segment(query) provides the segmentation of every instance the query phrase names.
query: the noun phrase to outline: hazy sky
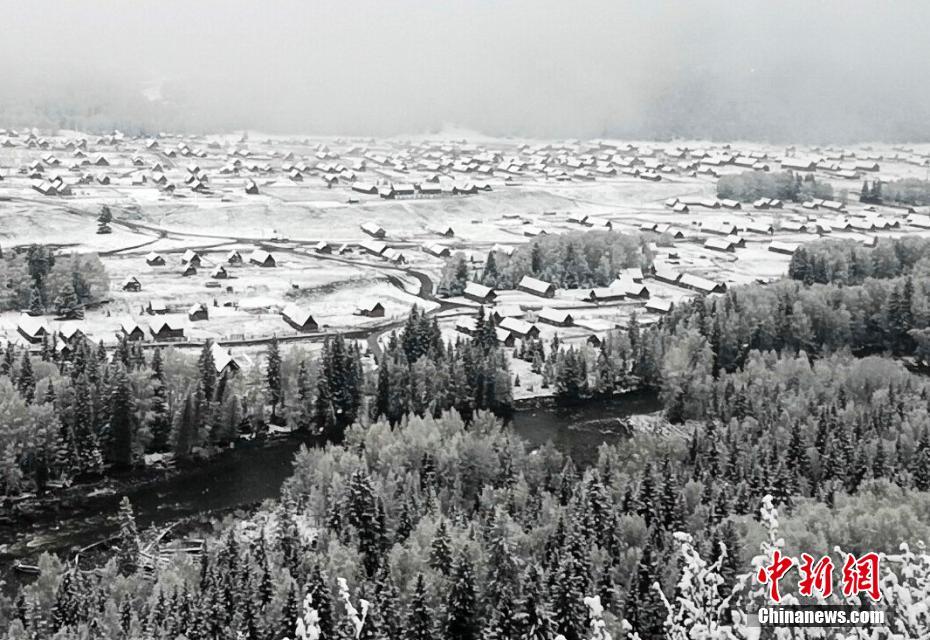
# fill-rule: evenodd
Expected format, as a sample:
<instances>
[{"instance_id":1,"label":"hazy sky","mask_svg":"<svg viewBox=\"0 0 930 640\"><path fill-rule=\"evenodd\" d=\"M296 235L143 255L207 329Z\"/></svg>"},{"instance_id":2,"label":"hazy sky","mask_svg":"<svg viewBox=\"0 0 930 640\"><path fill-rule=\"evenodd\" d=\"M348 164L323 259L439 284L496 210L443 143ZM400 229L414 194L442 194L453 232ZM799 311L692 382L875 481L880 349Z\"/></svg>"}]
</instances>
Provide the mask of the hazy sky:
<instances>
[{"instance_id":1,"label":"hazy sky","mask_svg":"<svg viewBox=\"0 0 930 640\"><path fill-rule=\"evenodd\" d=\"M386 135L432 131L448 123L492 134L546 137L641 136L706 136L782 140L927 139L930 120L930 2L690 0L686 2L636 1L462 0L267 1L253 0L83 0L71 2L0 0L0 118L30 117L34 111L90 123L182 127L199 130L242 128L298 133ZM150 102L141 93L146 88L161 87L162 101Z\"/></svg>"}]
</instances>

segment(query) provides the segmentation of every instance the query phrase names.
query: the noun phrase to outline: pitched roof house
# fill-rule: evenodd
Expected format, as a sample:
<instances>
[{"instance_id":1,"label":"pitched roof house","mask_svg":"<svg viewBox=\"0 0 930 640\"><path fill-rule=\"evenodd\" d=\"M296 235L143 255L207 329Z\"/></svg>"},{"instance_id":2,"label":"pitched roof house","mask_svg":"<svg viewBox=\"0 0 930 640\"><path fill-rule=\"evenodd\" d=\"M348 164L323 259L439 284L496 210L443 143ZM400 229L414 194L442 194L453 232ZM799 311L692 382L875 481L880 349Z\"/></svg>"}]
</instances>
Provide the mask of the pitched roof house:
<instances>
[{"instance_id":1,"label":"pitched roof house","mask_svg":"<svg viewBox=\"0 0 930 640\"><path fill-rule=\"evenodd\" d=\"M550 298L554 297L556 289L554 284L528 276L524 276L521 280L517 287L520 290L535 295Z\"/></svg>"},{"instance_id":2,"label":"pitched roof house","mask_svg":"<svg viewBox=\"0 0 930 640\"><path fill-rule=\"evenodd\" d=\"M184 338L184 329L179 320L171 318L163 318L149 322L149 330L154 340L159 341L177 340Z\"/></svg>"},{"instance_id":3,"label":"pitched roof house","mask_svg":"<svg viewBox=\"0 0 930 640\"><path fill-rule=\"evenodd\" d=\"M484 304L490 304L496 297L496 292L491 288L475 282L467 282L463 294L468 299Z\"/></svg>"},{"instance_id":4,"label":"pitched roof house","mask_svg":"<svg viewBox=\"0 0 930 640\"><path fill-rule=\"evenodd\" d=\"M18 320L17 331L22 337L30 343L35 344L41 343L44 337L49 334L48 328L44 320L40 317L31 316L27 314L22 314Z\"/></svg>"},{"instance_id":5,"label":"pitched roof house","mask_svg":"<svg viewBox=\"0 0 930 640\"><path fill-rule=\"evenodd\" d=\"M289 303L282 311L282 318L292 327L299 331L305 332L318 330L318 325L312 316L309 310L304 309L293 303Z\"/></svg>"},{"instance_id":6,"label":"pitched roof house","mask_svg":"<svg viewBox=\"0 0 930 640\"><path fill-rule=\"evenodd\" d=\"M256 249L249 257L249 263L263 267L269 268L277 266L276 258L268 251L260 249Z\"/></svg>"},{"instance_id":7,"label":"pitched roof house","mask_svg":"<svg viewBox=\"0 0 930 640\"><path fill-rule=\"evenodd\" d=\"M539 321L558 326L570 326L574 324L574 319L570 312L562 309L556 309L544 307L536 314Z\"/></svg>"}]
</instances>

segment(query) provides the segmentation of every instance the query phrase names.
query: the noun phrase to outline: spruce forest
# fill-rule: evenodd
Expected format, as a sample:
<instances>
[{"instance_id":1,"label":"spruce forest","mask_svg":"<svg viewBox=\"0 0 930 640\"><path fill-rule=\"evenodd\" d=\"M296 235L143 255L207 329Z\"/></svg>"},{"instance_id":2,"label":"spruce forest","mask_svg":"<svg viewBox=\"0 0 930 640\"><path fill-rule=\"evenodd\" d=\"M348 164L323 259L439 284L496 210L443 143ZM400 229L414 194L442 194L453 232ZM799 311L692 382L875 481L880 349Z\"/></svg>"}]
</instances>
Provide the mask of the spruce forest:
<instances>
[{"instance_id":1,"label":"spruce forest","mask_svg":"<svg viewBox=\"0 0 930 640\"><path fill-rule=\"evenodd\" d=\"M373 366L357 344L335 337L313 359L271 343L259 369L217 377L209 347L196 360L169 349L145 352L125 341L112 355L87 343L65 361L46 348L37 356L7 350L0 371L4 436L3 479L5 493L42 491L55 480L85 481L134 466L145 453L172 451L179 459L246 435L263 438L272 424L291 423L306 439L278 501L266 503L243 519L226 517L209 528L203 553L151 566L138 551L152 534L138 529L128 499L119 508L120 531L112 554L91 571L48 553L40 558L41 578L4 593L0 606L8 638L136 638L171 640L320 638L574 640L596 637L749 637L723 610L747 610L760 595L751 578L760 548L822 554L910 549L914 572L929 566L919 543L930 538L930 382L925 375L930 302L923 270L929 243L900 240L870 250L832 242L811 244L794 256L786 280L735 288L720 296L695 298L653 326L640 326L636 319L595 348L529 341L513 351L546 374L559 402L567 404L639 390L657 393L664 408L658 427L636 430L624 445L602 445L591 464L581 466L549 444L532 451L506 424L514 406L507 359L483 313L473 338L444 343L433 319L415 309ZM698 608L735 636L701 635L696 619L680 614L689 606ZM928 630L927 614L910 612L903 631ZM909 609L889 591L888 606Z\"/></svg>"}]
</instances>

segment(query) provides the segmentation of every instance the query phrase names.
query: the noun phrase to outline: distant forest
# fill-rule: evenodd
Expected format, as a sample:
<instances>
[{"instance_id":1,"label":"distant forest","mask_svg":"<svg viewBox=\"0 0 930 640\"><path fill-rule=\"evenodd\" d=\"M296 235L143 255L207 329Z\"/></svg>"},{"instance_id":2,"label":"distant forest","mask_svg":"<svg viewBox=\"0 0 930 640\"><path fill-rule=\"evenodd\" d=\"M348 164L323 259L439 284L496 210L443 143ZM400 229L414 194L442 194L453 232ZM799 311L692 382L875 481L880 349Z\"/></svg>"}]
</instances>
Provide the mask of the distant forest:
<instances>
[{"instance_id":1,"label":"distant forest","mask_svg":"<svg viewBox=\"0 0 930 640\"><path fill-rule=\"evenodd\" d=\"M105 296L109 289L109 279L102 263L96 254L78 254L62 255L45 246L33 245L21 251L11 250L0 252L0 281L4 286L0 288L0 311L19 310L29 310L36 313L52 310L59 312L72 309Z\"/></svg>"},{"instance_id":2,"label":"distant forest","mask_svg":"<svg viewBox=\"0 0 930 640\"><path fill-rule=\"evenodd\" d=\"M611 283L622 269L632 267L649 267L652 258L643 238L637 234L623 234L606 231L579 231L568 233L539 236L516 248L510 257L492 250L488 255L480 277L471 276L464 254L457 254L447 260L439 288L453 295L460 295L467 281L475 279L490 288L514 289L524 276L531 276L554 284L559 288L576 288L605 286Z\"/></svg>"},{"instance_id":3,"label":"distant forest","mask_svg":"<svg viewBox=\"0 0 930 640\"><path fill-rule=\"evenodd\" d=\"M819 182L811 175L802 177L800 173L786 172L763 172L749 170L737 174L720 176L717 183L717 194L719 198L749 202L761 198L778 199L789 202L798 202L808 200L812 198L833 199L833 188L829 183Z\"/></svg>"},{"instance_id":4,"label":"distant forest","mask_svg":"<svg viewBox=\"0 0 930 640\"><path fill-rule=\"evenodd\" d=\"M886 182L882 182L880 196L883 201L915 206L923 206L930 205L930 181L911 178Z\"/></svg>"}]
</instances>

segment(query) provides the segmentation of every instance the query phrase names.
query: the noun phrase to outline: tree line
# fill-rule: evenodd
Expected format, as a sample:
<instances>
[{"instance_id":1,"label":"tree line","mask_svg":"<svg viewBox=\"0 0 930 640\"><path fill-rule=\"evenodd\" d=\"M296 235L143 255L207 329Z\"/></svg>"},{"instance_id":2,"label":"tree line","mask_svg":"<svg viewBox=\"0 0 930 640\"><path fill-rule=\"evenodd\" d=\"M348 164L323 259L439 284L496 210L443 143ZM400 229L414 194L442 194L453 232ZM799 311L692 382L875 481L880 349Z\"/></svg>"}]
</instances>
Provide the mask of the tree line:
<instances>
[{"instance_id":1,"label":"tree line","mask_svg":"<svg viewBox=\"0 0 930 640\"><path fill-rule=\"evenodd\" d=\"M833 199L833 187L828 183L819 181L811 174L803 175L789 171L773 172L765 172L748 170L735 174L721 175L717 181L717 196L722 199L731 199L743 202L751 202L760 198L777 199L786 202L800 202L812 199Z\"/></svg>"},{"instance_id":2,"label":"tree line","mask_svg":"<svg viewBox=\"0 0 930 640\"><path fill-rule=\"evenodd\" d=\"M396 425L407 416L439 415L452 407L468 422L477 411L488 410L502 416L508 416L512 409L512 385L507 357L498 345L493 318L485 318L483 307L479 313L473 338L468 339L458 336L455 342L444 343L436 318L428 316L414 307L401 333L392 332L379 364L371 414L374 419L384 418Z\"/></svg>"},{"instance_id":3,"label":"tree line","mask_svg":"<svg viewBox=\"0 0 930 640\"><path fill-rule=\"evenodd\" d=\"M788 268L788 277L806 284L818 283L822 284L833 283L842 285L861 284L868 278L885 279L909 274L921 278L930 273L930 239L921 237L906 236L898 238L884 238L878 241L875 247L869 248L851 240L823 240L802 245L793 255Z\"/></svg>"},{"instance_id":4,"label":"tree line","mask_svg":"<svg viewBox=\"0 0 930 640\"><path fill-rule=\"evenodd\" d=\"M243 436L264 438L271 424L286 424L313 442L340 442L348 425L384 415L395 423L408 413L436 415L453 406L468 418L477 410L490 409L504 416L512 408L511 382L506 359L497 345L492 323L483 340L444 344L435 320L414 307L404 330L391 336L377 373L363 365L362 347L338 335L325 339L318 357L312 358L298 348L283 354L276 339L271 339L262 364L239 372L229 368L217 372L212 343L205 344L196 359L172 349L157 348L146 353L140 344L121 339L113 353L82 338L67 350L57 349L53 339L45 340L37 356L8 342L0 361L0 495L14 495L30 490L42 492L52 485L92 479L139 465L146 454L170 454L180 460L211 454Z\"/></svg>"},{"instance_id":5,"label":"tree line","mask_svg":"<svg viewBox=\"0 0 930 640\"><path fill-rule=\"evenodd\" d=\"M323 638L554 640L558 635L575 640L587 638L592 614L584 598L598 595L607 629L622 638L621 618L644 639L663 638L668 610L652 584L658 581L665 593L675 593L683 565L672 533L689 531L701 559L721 563L717 597L728 596L766 530L757 513L765 492L775 494L786 515L782 525L787 550L829 554L834 543L850 550L896 548L897 543L929 534L927 521L916 515L926 506L926 492L896 484L904 476L874 463L856 486L844 475L843 446L835 445L836 460L808 464L816 451L817 429L799 439L793 422L782 417L788 428L769 432L748 414L721 426L714 421L683 437L638 435L622 446L603 446L593 466L582 470L550 445L533 452L488 413L477 413L469 426L455 412L411 418L393 427L386 421L348 427L343 443L301 450L280 501L248 517L221 522L198 560L177 560L146 574L132 552L141 542L125 506L121 514L120 553L96 572L79 571L46 554L40 561L43 577L0 605L11 631L34 637L158 638L279 640L292 637L304 594L309 594ZM852 437L873 411L912 411L916 389L906 390L905 373L899 371L890 384L905 391L871 410L863 382L881 386L883 370L873 374L870 363L846 362L829 382L820 382L829 367L806 374L818 383L759 413L775 416L777 404L802 412L827 388L848 394L846 409L824 408L827 438ZM802 375L807 360L761 365L765 386L782 384L780 369L791 366ZM353 625L338 580L352 597L369 602L360 629ZM824 474L810 497L809 475ZM761 435L767 438L756 448L746 444ZM754 388L749 403L765 397Z\"/></svg>"},{"instance_id":6,"label":"tree line","mask_svg":"<svg viewBox=\"0 0 930 640\"><path fill-rule=\"evenodd\" d=\"M625 267L647 267L651 262L651 255L644 239L639 234L624 234L607 231L592 230L539 236L516 248L510 257L493 250L489 252L480 274L473 274L463 254L459 253L447 260L441 279L440 290L452 295L460 295L469 279L493 288L514 289L524 276L531 276L554 284L560 288L579 288L609 285Z\"/></svg>"},{"instance_id":7,"label":"tree line","mask_svg":"<svg viewBox=\"0 0 930 640\"><path fill-rule=\"evenodd\" d=\"M913 178L904 178L898 180L879 182L873 182L873 191L876 184L880 185L878 194L882 201L892 202L904 205L917 206L925 206L930 204L930 181Z\"/></svg>"},{"instance_id":8,"label":"tree line","mask_svg":"<svg viewBox=\"0 0 930 640\"><path fill-rule=\"evenodd\" d=\"M74 310L89 302L97 300L109 290L109 278L97 254L78 254L62 255L46 245L33 245L0 253L0 311L27 310L37 315L49 311L64 313Z\"/></svg>"}]
</instances>

